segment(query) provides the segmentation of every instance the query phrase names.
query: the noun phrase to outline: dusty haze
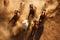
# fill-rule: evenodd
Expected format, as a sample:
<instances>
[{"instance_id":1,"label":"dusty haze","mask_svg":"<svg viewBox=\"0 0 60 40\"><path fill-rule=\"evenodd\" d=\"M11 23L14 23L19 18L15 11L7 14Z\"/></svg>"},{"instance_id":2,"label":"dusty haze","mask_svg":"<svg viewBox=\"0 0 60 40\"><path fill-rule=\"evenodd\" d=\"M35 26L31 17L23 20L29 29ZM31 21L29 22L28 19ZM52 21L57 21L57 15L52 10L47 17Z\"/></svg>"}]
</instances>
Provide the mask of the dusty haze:
<instances>
[{"instance_id":1,"label":"dusty haze","mask_svg":"<svg viewBox=\"0 0 60 40\"><path fill-rule=\"evenodd\" d=\"M18 39L17 38L15 39L14 38L12 39L12 38L10 38L10 33L9 30L7 28L9 24L8 24L11 19L14 16L14 10L18 10L21 11L21 15L18 21L17 21L15 28L13 28L13 31L15 35L17 30L18 31L19 28L21 28L21 22L24 20L28 17L28 14L29 14L29 4L32 4L37 7L36 14L35 18L37 21L39 20L39 17L41 15L42 9L46 6L45 10L46 9L46 16L47 16L47 20L45 20L45 22L44 22L44 29L43 29L43 32L40 38L40 40L60 40L60 0L0 0L0 40L27 40L28 37L26 37L26 35L24 36L24 34L21 33L21 35L22 37L19 37L20 39ZM25 2L23 3L23 7L22 8L20 8L20 4L21 2ZM27 36L29 33L27 33ZM47 4L45 5L45 4ZM22 11L21 10L22 10ZM26 37L26 38L25 37Z\"/></svg>"}]
</instances>

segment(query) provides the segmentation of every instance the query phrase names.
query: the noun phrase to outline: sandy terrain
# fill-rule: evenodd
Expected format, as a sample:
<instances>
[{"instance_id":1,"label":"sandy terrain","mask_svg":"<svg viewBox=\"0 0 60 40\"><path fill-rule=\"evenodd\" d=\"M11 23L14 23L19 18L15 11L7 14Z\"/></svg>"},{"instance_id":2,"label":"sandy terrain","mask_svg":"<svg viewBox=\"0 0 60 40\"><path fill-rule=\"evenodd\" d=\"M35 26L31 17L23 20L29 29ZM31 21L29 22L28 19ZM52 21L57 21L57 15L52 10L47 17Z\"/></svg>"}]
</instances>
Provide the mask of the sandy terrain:
<instances>
[{"instance_id":1,"label":"sandy terrain","mask_svg":"<svg viewBox=\"0 0 60 40\"><path fill-rule=\"evenodd\" d=\"M0 3L0 40L60 40L60 0L1 0ZM38 22L39 20L39 16L40 18L42 10L45 6L46 11L46 16L47 18L44 22L44 23L39 24L43 26L36 31L35 29L36 32L33 37L31 34L31 31L33 34L33 31L31 30L27 30L29 31L25 32L20 28L22 28L22 24L23 20L27 19L29 14L29 9L30 11L29 6L31 4L35 5L33 6L38 8L36 10L35 17L34 17ZM13 32L10 32L8 28L9 25L10 27L10 24L8 24L10 20L11 20L14 15L14 11L17 10L21 11L20 14L21 14L19 19L16 23L16 24L12 29ZM20 3L23 2L23 3L21 6ZM17 36L12 36L14 35L16 35ZM11 36L12 33L13 35ZM47 5L45 5L45 4L46 4ZM11 25L11 27L12 27L12 26Z\"/></svg>"}]
</instances>

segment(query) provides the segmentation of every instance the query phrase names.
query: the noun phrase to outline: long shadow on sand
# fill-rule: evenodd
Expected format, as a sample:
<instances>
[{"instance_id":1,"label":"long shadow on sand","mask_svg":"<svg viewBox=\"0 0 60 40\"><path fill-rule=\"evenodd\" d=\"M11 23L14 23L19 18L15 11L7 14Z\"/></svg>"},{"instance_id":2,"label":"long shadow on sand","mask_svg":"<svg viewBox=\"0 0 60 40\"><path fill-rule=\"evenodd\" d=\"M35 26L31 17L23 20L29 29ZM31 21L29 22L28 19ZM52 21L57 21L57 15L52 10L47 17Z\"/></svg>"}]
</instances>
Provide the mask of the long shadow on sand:
<instances>
[{"instance_id":1,"label":"long shadow on sand","mask_svg":"<svg viewBox=\"0 0 60 40\"><path fill-rule=\"evenodd\" d=\"M29 40L40 40L40 38L43 33L44 28L44 24L46 20L45 18L44 20L40 21L39 22L37 31L36 28L33 30L32 30L30 35L28 39Z\"/></svg>"},{"instance_id":2,"label":"long shadow on sand","mask_svg":"<svg viewBox=\"0 0 60 40\"><path fill-rule=\"evenodd\" d=\"M40 38L43 33L44 28L44 24L47 19L45 17L45 19L40 22L39 20L39 22L37 32L35 34L35 38L33 39L37 40L40 40Z\"/></svg>"}]
</instances>

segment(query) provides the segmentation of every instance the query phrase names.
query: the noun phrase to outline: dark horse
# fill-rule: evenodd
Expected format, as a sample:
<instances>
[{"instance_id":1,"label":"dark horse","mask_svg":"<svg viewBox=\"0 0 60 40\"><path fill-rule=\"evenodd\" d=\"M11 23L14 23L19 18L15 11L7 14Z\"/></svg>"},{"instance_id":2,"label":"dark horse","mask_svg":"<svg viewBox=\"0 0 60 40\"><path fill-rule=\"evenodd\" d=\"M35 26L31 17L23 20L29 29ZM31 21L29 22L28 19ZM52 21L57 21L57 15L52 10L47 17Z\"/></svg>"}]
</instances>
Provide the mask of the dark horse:
<instances>
[{"instance_id":1,"label":"dark horse","mask_svg":"<svg viewBox=\"0 0 60 40\"><path fill-rule=\"evenodd\" d=\"M44 9L41 15L39 20L38 29L36 33L35 34L35 40L40 40L40 38L43 32L44 28L44 24L46 20L45 19L46 17Z\"/></svg>"},{"instance_id":2,"label":"dark horse","mask_svg":"<svg viewBox=\"0 0 60 40\"><path fill-rule=\"evenodd\" d=\"M19 17L19 11L17 10L15 10L14 16L12 18L9 22L8 24L8 28L7 28L10 32L12 36L12 30L14 26L15 26L17 21L18 21Z\"/></svg>"},{"instance_id":3,"label":"dark horse","mask_svg":"<svg viewBox=\"0 0 60 40\"><path fill-rule=\"evenodd\" d=\"M36 10L36 9L33 8L33 4L31 4L29 5L30 9L28 17L28 23L29 21L28 30L29 28L29 27L31 23L31 22L34 18Z\"/></svg>"},{"instance_id":4,"label":"dark horse","mask_svg":"<svg viewBox=\"0 0 60 40\"><path fill-rule=\"evenodd\" d=\"M10 23L13 25L15 25L17 21L19 18L19 11L17 10L16 9L13 17L9 22Z\"/></svg>"}]
</instances>

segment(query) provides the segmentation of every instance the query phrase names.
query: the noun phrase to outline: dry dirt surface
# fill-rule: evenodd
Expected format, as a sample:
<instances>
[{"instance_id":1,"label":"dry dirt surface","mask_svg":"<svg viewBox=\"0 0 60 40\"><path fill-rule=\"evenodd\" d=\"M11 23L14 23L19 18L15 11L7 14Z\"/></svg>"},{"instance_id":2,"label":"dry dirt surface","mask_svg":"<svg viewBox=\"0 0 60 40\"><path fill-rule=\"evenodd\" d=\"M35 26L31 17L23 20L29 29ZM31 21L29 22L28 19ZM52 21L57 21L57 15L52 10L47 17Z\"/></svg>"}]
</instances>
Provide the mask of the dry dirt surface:
<instances>
[{"instance_id":1,"label":"dry dirt surface","mask_svg":"<svg viewBox=\"0 0 60 40\"><path fill-rule=\"evenodd\" d=\"M0 40L60 40L60 0L0 0ZM41 16L41 13L44 7L46 11L46 18L43 23L39 24L40 27L41 25L41 27L35 30L30 30L32 29L32 27L30 24L31 28L31 29L30 28L27 32L27 29L25 32L22 28L22 22L27 19L29 14L29 9L30 11L29 6L31 4L35 5L33 6L37 8L36 11L34 18L38 21L39 21L39 17ZM12 18L14 16L14 12L15 10L19 10L21 15L20 14L19 19L16 23L14 27L10 25L13 23L9 24L9 22ZM9 30L10 28L11 26L11 30ZM22 4L19 3L23 2L22 3ZM13 27L13 28L12 29L12 27Z\"/></svg>"}]
</instances>

